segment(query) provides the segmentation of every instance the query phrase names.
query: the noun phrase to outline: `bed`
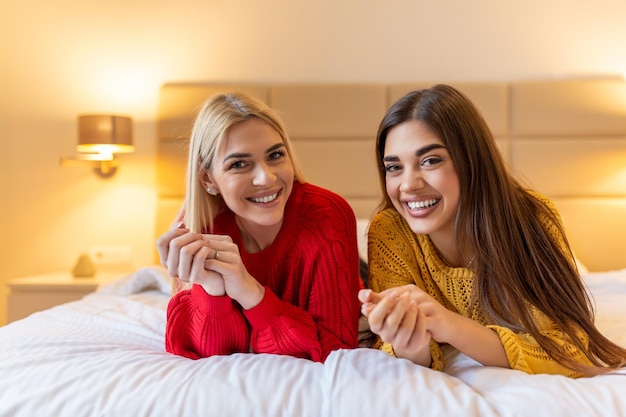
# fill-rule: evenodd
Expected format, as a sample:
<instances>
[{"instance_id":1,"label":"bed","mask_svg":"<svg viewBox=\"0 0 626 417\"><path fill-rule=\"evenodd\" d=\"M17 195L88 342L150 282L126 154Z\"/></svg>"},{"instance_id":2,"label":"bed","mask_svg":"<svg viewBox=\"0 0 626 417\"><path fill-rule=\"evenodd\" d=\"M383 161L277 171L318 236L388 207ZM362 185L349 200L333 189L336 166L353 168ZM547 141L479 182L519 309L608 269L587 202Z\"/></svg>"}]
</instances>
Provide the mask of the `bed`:
<instances>
[{"instance_id":1,"label":"bed","mask_svg":"<svg viewBox=\"0 0 626 417\"><path fill-rule=\"evenodd\" d=\"M625 416L626 410L626 369L597 377L574 380L559 376L525 374L517 371L481 366L453 349L447 349L445 372L433 371L369 348L333 351L324 364L279 355L247 354L214 357L193 361L164 352L165 310L172 285L165 269L156 265L147 265L106 285L81 300L54 307L0 328L0 416L337 416L387 415L392 416ZM626 227L621 221L626 212L626 183L623 170L626 153L626 86L621 79L497 83L455 83L478 103L512 168L536 188L553 199L561 211L585 281L597 307L597 325L608 338L626 347L626 258L623 251ZM358 232L362 257L365 230L379 198L372 148L375 126L389 104L406 91L427 84L259 84L175 83L164 85L160 93L158 121L158 194L156 235L168 227L183 198L185 139L198 104L214 91L229 89L245 90L268 102L282 113L303 166L311 181L340 192L350 203L359 219Z\"/></svg>"}]
</instances>

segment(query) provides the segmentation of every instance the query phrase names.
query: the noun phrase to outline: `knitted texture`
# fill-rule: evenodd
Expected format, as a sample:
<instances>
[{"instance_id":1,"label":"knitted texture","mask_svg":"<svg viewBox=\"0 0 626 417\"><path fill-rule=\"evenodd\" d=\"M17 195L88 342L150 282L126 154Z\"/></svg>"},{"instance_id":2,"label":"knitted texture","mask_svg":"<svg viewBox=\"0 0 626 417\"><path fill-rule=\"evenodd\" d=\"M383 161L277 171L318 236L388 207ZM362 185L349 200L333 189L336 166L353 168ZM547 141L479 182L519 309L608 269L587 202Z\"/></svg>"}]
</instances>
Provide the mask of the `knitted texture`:
<instances>
[{"instance_id":1,"label":"knitted texture","mask_svg":"<svg viewBox=\"0 0 626 417\"><path fill-rule=\"evenodd\" d=\"M168 305L166 331L166 351L193 359L218 355L222 355L248 351L248 329L245 321L231 299L225 296L215 297L208 295L200 285L194 285L191 289L176 293Z\"/></svg>"},{"instance_id":2,"label":"knitted texture","mask_svg":"<svg viewBox=\"0 0 626 417\"><path fill-rule=\"evenodd\" d=\"M232 311L223 306L218 309L219 321L215 317L216 311L210 308L200 308L196 306L223 303L222 297L211 297L203 291L185 290L173 297L168 308L168 323L166 335L166 347L169 352L193 358L199 350L205 355L240 352L242 337L248 351L289 355L323 362L332 350L357 347L358 318L361 309L356 295L360 287L359 264L356 235L356 221L353 211L343 198L332 192L310 184L301 184L296 182L286 206L283 225L273 244L257 253L246 253L234 213L226 209L215 218L214 233L229 235L239 248L242 260L248 271L266 289L264 299L256 306L244 312L236 302L231 303ZM239 319L244 320L250 335L244 337ZM232 334L225 335L222 330L231 328ZM224 347L232 346L232 352L224 351ZM206 347L201 350L197 343Z\"/></svg>"},{"instance_id":3,"label":"knitted texture","mask_svg":"<svg viewBox=\"0 0 626 417\"><path fill-rule=\"evenodd\" d=\"M496 326L488 317L484 317L476 307L471 305L474 274L470 269L450 267L440 258L428 235L416 235L397 211L393 209L386 209L375 216L370 224L368 239L368 255L370 266L368 286L377 292L394 287L410 284L416 284L448 309L494 329L502 341L510 366L528 373L544 373L577 376L569 370L561 366L548 355L529 334L513 332L509 329ZM544 335L562 345L566 344L562 334L545 315L533 308L533 317ZM540 220L543 226L561 246L566 246L556 227L546 216L541 216ZM431 343L432 367L440 370L444 368L443 357L440 347L437 343ZM567 344L567 349L575 360L588 363L585 355L571 344ZM393 355L393 348L379 339L375 346ZM548 202L552 210L556 211L552 203ZM586 339L582 333L579 337Z\"/></svg>"}]
</instances>

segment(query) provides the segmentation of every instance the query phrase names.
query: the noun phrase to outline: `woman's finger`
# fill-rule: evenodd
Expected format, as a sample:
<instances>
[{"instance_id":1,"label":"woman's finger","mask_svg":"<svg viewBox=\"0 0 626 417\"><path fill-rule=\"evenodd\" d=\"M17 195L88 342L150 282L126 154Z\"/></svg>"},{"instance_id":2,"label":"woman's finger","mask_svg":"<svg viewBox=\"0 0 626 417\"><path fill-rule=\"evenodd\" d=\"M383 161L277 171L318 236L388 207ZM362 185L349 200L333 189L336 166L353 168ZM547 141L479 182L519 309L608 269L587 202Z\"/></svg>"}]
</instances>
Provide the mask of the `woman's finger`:
<instances>
[{"instance_id":1,"label":"woman's finger","mask_svg":"<svg viewBox=\"0 0 626 417\"><path fill-rule=\"evenodd\" d=\"M228 242L233 243L232 238L228 235L207 234L203 234L202 236L204 240L209 241L207 242L216 241Z\"/></svg>"},{"instance_id":2,"label":"woman's finger","mask_svg":"<svg viewBox=\"0 0 626 417\"><path fill-rule=\"evenodd\" d=\"M184 281L190 281L190 277L193 264L197 257L199 252L205 248L210 251L206 243L202 240L195 240L181 248L179 253L178 274L179 278Z\"/></svg>"},{"instance_id":3,"label":"woman's finger","mask_svg":"<svg viewBox=\"0 0 626 417\"><path fill-rule=\"evenodd\" d=\"M389 342L395 341L398 333L401 329L401 325L407 312L410 300L407 293L401 293L398 297L390 312L385 318L384 324L386 336Z\"/></svg>"},{"instance_id":4,"label":"woman's finger","mask_svg":"<svg viewBox=\"0 0 626 417\"><path fill-rule=\"evenodd\" d=\"M365 303L367 302L375 304L379 303L383 298L382 294L377 293L370 289L361 289L358 294L358 298L361 303Z\"/></svg>"},{"instance_id":5,"label":"woman's finger","mask_svg":"<svg viewBox=\"0 0 626 417\"><path fill-rule=\"evenodd\" d=\"M229 262L225 259L230 256L228 256L228 252L224 250L219 250L211 247L207 245L211 250L208 257L204 260L204 268L208 270L214 269L216 262Z\"/></svg>"},{"instance_id":6,"label":"woman's finger","mask_svg":"<svg viewBox=\"0 0 626 417\"><path fill-rule=\"evenodd\" d=\"M180 258L181 254L189 244L197 241L196 245L200 245L204 244L199 234L186 233L174 238L169 241L169 248L166 262L166 266L171 277L179 277L179 266L181 262ZM193 249L192 248L188 248L185 250L189 251ZM196 248L191 252L195 253Z\"/></svg>"},{"instance_id":7,"label":"woman's finger","mask_svg":"<svg viewBox=\"0 0 626 417\"><path fill-rule=\"evenodd\" d=\"M389 292L385 297L381 299L369 313L368 318L370 323L371 329L373 332L380 335L379 331L382 331L387 317L391 312L394 308L397 300L397 294L394 292Z\"/></svg>"},{"instance_id":8,"label":"woman's finger","mask_svg":"<svg viewBox=\"0 0 626 417\"><path fill-rule=\"evenodd\" d=\"M163 266L167 267L167 263L170 250L170 244L172 240L183 235L189 231L184 228L177 228L175 229L171 229L166 232L157 238L156 242L157 250L159 255L160 261Z\"/></svg>"},{"instance_id":9,"label":"woman's finger","mask_svg":"<svg viewBox=\"0 0 626 417\"><path fill-rule=\"evenodd\" d=\"M398 346L408 347L414 334L416 330L416 326L418 322L419 310L417 305L413 300L409 300L398 331L395 336L394 345L400 345Z\"/></svg>"},{"instance_id":10,"label":"woman's finger","mask_svg":"<svg viewBox=\"0 0 626 417\"><path fill-rule=\"evenodd\" d=\"M197 251L194 255L192 260L189 265L190 265L189 282L194 283L198 282L198 277L203 276L206 272L204 266L204 264L207 259L212 251L212 249L204 244L197 250Z\"/></svg>"},{"instance_id":11,"label":"woman's finger","mask_svg":"<svg viewBox=\"0 0 626 417\"><path fill-rule=\"evenodd\" d=\"M208 241L204 240L212 250L205 262L205 268L215 270L225 266L225 264L234 264L241 263L241 258L237 245L231 241L226 239L214 240ZM219 271L223 273L223 270Z\"/></svg>"}]
</instances>

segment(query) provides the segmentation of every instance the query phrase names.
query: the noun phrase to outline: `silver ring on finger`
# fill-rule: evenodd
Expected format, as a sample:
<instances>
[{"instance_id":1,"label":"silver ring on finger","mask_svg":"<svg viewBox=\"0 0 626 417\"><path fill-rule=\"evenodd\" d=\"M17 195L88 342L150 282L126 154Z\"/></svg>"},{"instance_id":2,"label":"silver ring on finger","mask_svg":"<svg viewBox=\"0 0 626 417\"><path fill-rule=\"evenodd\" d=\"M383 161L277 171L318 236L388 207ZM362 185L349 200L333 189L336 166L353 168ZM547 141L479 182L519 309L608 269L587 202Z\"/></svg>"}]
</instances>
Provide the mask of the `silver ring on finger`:
<instances>
[{"instance_id":1,"label":"silver ring on finger","mask_svg":"<svg viewBox=\"0 0 626 417\"><path fill-rule=\"evenodd\" d=\"M216 250L214 259L217 260L219 260L220 254L218 250Z\"/></svg>"}]
</instances>

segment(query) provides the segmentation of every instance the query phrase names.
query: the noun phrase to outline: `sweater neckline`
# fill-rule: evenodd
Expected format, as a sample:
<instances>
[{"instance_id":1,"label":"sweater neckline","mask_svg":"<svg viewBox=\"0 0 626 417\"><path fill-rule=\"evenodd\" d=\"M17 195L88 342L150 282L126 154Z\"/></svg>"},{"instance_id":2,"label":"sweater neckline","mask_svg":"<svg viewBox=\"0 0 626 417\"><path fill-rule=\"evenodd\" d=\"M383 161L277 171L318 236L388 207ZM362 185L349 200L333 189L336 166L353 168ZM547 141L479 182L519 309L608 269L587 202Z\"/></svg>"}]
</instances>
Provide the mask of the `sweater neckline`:
<instances>
[{"instance_id":1,"label":"sweater neckline","mask_svg":"<svg viewBox=\"0 0 626 417\"><path fill-rule=\"evenodd\" d=\"M447 276L464 279L471 276L471 270L465 267L454 267L449 265L441 258L432 241L428 235L414 234L417 238L419 246L425 249L425 261L430 268L440 271Z\"/></svg>"}]
</instances>

